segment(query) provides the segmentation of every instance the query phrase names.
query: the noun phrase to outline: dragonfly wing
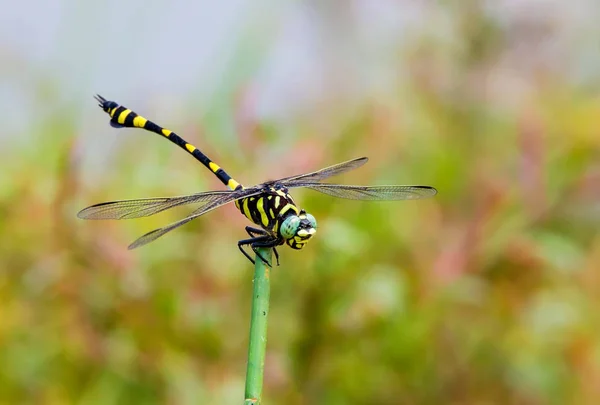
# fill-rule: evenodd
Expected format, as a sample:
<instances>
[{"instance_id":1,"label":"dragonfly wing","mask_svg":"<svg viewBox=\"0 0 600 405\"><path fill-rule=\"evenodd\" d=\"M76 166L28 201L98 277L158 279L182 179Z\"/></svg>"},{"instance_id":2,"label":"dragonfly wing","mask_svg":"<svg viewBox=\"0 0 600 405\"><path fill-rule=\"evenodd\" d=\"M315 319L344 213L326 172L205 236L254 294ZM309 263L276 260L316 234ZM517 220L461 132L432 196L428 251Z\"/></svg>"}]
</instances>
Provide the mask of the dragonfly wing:
<instances>
[{"instance_id":1,"label":"dragonfly wing","mask_svg":"<svg viewBox=\"0 0 600 405\"><path fill-rule=\"evenodd\" d=\"M321 169L313 172L284 178L277 181L275 181L289 187L300 187L295 184L299 183L319 182L325 179L357 168L363 165L368 161L368 157L361 157Z\"/></svg>"},{"instance_id":2,"label":"dragonfly wing","mask_svg":"<svg viewBox=\"0 0 600 405\"><path fill-rule=\"evenodd\" d=\"M153 241L167 233L183 225L209 211L205 211L199 214L193 214L183 219L173 223L166 226L152 231L147 233L139 238L129 245L128 249L130 250L147 244Z\"/></svg>"},{"instance_id":3,"label":"dragonfly wing","mask_svg":"<svg viewBox=\"0 0 600 405\"><path fill-rule=\"evenodd\" d=\"M293 187L304 187L339 198L359 200L373 200L377 201L392 200L402 200L421 199L431 197L437 194L437 189L427 186L405 186L395 185L373 186L360 186L331 184L309 183L302 184Z\"/></svg>"},{"instance_id":4,"label":"dragonfly wing","mask_svg":"<svg viewBox=\"0 0 600 405\"><path fill-rule=\"evenodd\" d=\"M131 250L147 244L153 241L167 233L183 225L200 216L221 206L236 200L260 194L262 190L255 188L250 188L235 192L231 192L223 198L217 201L207 204L206 204L192 212L189 216L166 226L149 232L136 240L128 247Z\"/></svg>"},{"instance_id":5,"label":"dragonfly wing","mask_svg":"<svg viewBox=\"0 0 600 405\"><path fill-rule=\"evenodd\" d=\"M78 217L84 219L127 219L143 217L152 215L174 207L189 204L200 203L204 206L215 203L232 196L237 192L228 190L199 193L187 196L151 198L123 200L108 202L93 205L84 209L77 214Z\"/></svg>"}]
</instances>

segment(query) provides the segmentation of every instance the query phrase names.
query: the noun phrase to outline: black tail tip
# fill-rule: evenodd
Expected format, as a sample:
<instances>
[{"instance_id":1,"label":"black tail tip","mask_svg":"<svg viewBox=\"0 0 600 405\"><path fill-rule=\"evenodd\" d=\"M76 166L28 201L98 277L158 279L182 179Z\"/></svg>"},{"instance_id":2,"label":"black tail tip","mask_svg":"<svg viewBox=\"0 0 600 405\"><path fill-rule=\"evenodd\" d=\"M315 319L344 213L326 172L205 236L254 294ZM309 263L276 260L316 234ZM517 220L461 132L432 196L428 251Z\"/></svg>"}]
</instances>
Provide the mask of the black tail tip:
<instances>
[{"instance_id":1,"label":"black tail tip","mask_svg":"<svg viewBox=\"0 0 600 405\"><path fill-rule=\"evenodd\" d=\"M99 107L101 107L104 111L108 112L111 108L112 109L119 106L118 105L117 103L113 101L109 101L105 99L105 98L98 94L96 94L93 98L99 102Z\"/></svg>"},{"instance_id":2,"label":"black tail tip","mask_svg":"<svg viewBox=\"0 0 600 405\"><path fill-rule=\"evenodd\" d=\"M100 104L101 107L107 100L100 95L99 94L95 94L97 95L94 95L94 99L98 101Z\"/></svg>"}]
</instances>

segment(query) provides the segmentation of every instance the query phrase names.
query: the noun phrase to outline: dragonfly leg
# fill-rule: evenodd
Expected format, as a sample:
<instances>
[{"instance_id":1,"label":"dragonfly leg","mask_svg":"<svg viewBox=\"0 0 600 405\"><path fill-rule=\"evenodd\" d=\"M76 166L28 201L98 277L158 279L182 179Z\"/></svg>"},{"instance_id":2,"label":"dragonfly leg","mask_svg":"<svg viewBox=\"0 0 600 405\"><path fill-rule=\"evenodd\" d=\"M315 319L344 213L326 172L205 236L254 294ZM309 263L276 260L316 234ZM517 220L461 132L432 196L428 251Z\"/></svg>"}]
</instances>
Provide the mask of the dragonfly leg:
<instances>
[{"instance_id":1,"label":"dragonfly leg","mask_svg":"<svg viewBox=\"0 0 600 405\"><path fill-rule=\"evenodd\" d=\"M246 226L245 229L248 234L252 237L256 237L256 235L267 235L270 234L266 231L262 229L256 228L250 226ZM276 259L277 265L278 266L280 265L279 260L279 254L276 248L274 247L273 246L273 251Z\"/></svg>"},{"instance_id":2,"label":"dragonfly leg","mask_svg":"<svg viewBox=\"0 0 600 405\"><path fill-rule=\"evenodd\" d=\"M274 252L277 261L277 265L279 265L279 255L276 248L280 243L279 239L275 238L271 238L270 240L261 241L257 241L251 244L252 249L256 254L259 257L267 264L271 266L258 252L258 248L272 248Z\"/></svg>"},{"instance_id":3,"label":"dragonfly leg","mask_svg":"<svg viewBox=\"0 0 600 405\"><path fill-rule=\"evenodd\" d=\"M252 249L256 255L257 256L260 258L263 263L269 267L272 267L272 264L265 259L258 251L253 245L252 248Z\"/></svg>"},{"instance_id":4,"label":"dragonfly leg","mask_svg":"<svg viewBox=\"0 0 600 405\"><path fill-rule=\"evenodd\" d=\"M254 264L256 262L248 254L244 249L243 246L250 245L252 249L256 254L267 266L271 267L271 264L261 255L257 252L256 247L272 247L270 246L262 246L263 243L269 245L273 244L273 238L269 235L263 235L255 237L238 241L238 247L243 254ZM255 247L258 243L259 245Z\"/></svg>"},{"instance_id":5,"label":"dragonfly leg","mask_svg":"<svg viewBox=\"0 0 600 405\"><path fill-rule=\"evenodd\" d=\"M238 247L239 249L250 262L254 265L255 263L254 259L246 252L242 246L243 245L238 244Z\"/></svg>"},{"instance_id":6,"label":"dragonfly leg","mask_svg":"<svg viewBox=\"0 0 600 405\"><path fill-rule=\"evenodd\" d=\"M246 226L245 229L249 236L254 237L255 237L258 235L268 235L268 232L262 229L256 228L250 226Z\"/></svg>"}]
</instances>

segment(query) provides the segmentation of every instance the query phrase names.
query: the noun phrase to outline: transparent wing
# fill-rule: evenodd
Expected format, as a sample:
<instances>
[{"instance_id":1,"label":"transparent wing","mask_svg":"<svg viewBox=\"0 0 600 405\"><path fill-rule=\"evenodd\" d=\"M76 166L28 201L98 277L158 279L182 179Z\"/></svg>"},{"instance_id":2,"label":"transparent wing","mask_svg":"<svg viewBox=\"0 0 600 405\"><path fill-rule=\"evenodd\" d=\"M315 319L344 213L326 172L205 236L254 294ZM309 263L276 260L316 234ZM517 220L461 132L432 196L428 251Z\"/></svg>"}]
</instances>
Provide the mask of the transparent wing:
<instances>
[{"instance_id":1,"label":"transparent wing","mask_svg":"<svg viewBox=\"0 0 600 405\"><path fill-rule=\"evenodd\" d=\"M82 219L127 219L143 217L152 215L174 207L189 204L200 203L204 206L217 203L222 200L227 199L236 195L237 191L224 190L199 193L186 196L136 199L115 201L96 204L86 208L79 212L77 216Z\"/></svg>"},{"instance_id":2,"label":"transparent wing","mask_svg":"<svg viewBox=\"0 0 600 405\"><path fill-rule=\"evenodd\" d=\"M296 184L298 183L319 182L325 179L357 168L363 165L368 161L368 157L361 157L331 166L309 173L287 177L276 181L277 182L289 187L297 187Z\"/></svg>"},{"instance_id":3,"label":"transparent wing","mask_svg":"<svg viewBox=\"0 0 600 405\"><path fill-rule=\"evenodd\" d=\"M437 194L437 189L427 186L405 186L395 185L373 186L360 186L331 184L307 183L294 185L293 187L304 187L339 198L359 200L376 200L380 201L387 200L402 200L421 199L431 197Z\"/></svg>"},{"instance_id":4,"label":"transparent wing","mask_svg":"<svg viewBox=\"0 0 600 405\"><path fill-rule=\"evenodd\" d=\"M153 230L142 236L129 245L129 250L134 249L147 244L153 241L167 233L185 224L198 217L223 205L239 199L260 194L262 190L255 188L245 189L234 193L232 192L219 200L202 206L194 211L187 217L161 228Z\"/></svg>"}]
</instances>

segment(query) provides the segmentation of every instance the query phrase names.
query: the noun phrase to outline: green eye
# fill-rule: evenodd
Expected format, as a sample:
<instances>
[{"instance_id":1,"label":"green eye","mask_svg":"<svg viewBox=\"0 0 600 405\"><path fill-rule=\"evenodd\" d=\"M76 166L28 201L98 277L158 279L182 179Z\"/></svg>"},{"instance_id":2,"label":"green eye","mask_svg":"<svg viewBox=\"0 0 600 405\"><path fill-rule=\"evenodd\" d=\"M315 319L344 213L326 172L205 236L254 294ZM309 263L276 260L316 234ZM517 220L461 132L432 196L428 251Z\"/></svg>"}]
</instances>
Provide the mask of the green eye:
<instances>
[{"instance_id":1,"label":"green eye","mask_svg":"<svg viewBox=\"0 0 600 405\"><path fill-rule=\"evenodd\" d=\"M292 215L285 219L281 225L280 230L281 235L287 239L293 238L296 233L300 224L300 220L298 216Z\"/></svg>"},{"instance_id":2,"label":"green eye","mask_svg":"<svg viewBox=\"0 0 600 405\"><path fill-rule=\"evenodd\" d=\"M313 215L309 214L306 214L306 217L309 222L310 222L311 226L315 229L317 229L317 223L316 219Z\"/></svg>"}]
</instances>

